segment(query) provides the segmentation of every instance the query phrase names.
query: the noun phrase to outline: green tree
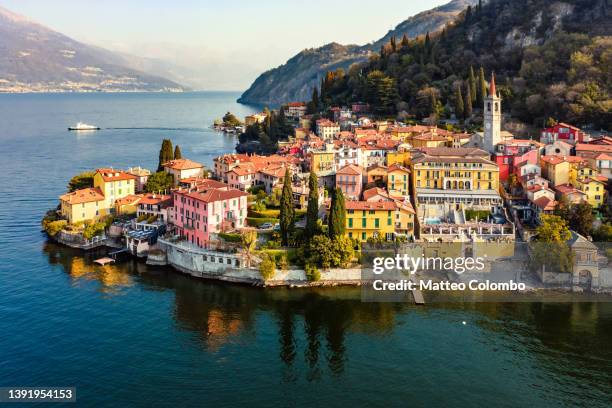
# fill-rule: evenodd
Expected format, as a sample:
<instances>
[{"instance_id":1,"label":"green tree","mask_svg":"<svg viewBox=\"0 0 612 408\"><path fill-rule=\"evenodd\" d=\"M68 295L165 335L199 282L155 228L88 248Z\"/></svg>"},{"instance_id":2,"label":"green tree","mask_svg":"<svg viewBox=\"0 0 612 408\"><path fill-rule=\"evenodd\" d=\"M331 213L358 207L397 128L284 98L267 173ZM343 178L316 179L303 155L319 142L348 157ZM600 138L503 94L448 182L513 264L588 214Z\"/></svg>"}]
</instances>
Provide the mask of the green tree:
<instances>
[{"instance_id":1,"label":"green tree","mask_svg":"<svg viewBox=\"0 0 612 408\"><path fill-rule=\"evenodd\" d=\"M467 119L471 118L473 111L472 100L473 98L471 93L470 86L468 85L466 90L466 94L464 103L465 109L464 115L466 119Z\"/></svg>"},{"instance_id":2,"label":"green tree","mask_svg":"<svg viewBox=\"0 0 612 408\"><path fill-rule=\"evenodd\" d=\"M458 86L455 86L455 114L457 119L460 120L464 118L464 103L460 85L456 85Z\"/></svg>"},{"instance_id":3,"label":"green tree","mask_svg":"<svg viewBox=\"0 0 612 408\"><path fill-rule=\"evenodd\" d=\"M223 123L224 125L229 127L240 126L242 123L235 115L229 112L227 112L223 117Z\"/></svg>"},{"instance_id":4,"label":"green tree","mask_svg":"<svg viewBox=\"0 0 612 408\"><path fill-rule=\"evenodd\" d=\"M174 152L174 160L182 159L182 153L179 145L176 145Z\"/></svg>"},{"instance_id":5,"label":"green tree","mask_svg":"<svg viewBox=\"0 0 612 408\"><path fill-rule=\"evenodd\" d=\"M383 114L388 114L393 112L396 98L397 100L397 87L394 79L386 75L381 70L376 70L368 73L366 80L366 96L367 100L373 107L376 113Z\"/></svg>"},{"instance_id":6,"label":"green tree","mask_svg":"<svg viewBox=\"0 0 612 408\"><path fill-rule=\"evenodd\" d=\"M319 197L318 188L318 179L316 173L311 170L309 178L309 191L308 198L306 219L305 236L306 240L311 239L318 231L318 218L319 204L318 195Z\"/></svg>"},{"instance_id":7,"label":"green tree","mask_svg":"<svg viewBox=\"0 0 612 408\"><path fill-rule=\"evenodd\" d=\"M289 242L289 238L294 226L294 216L293 195L290 170L287 168L285 173L281 198L280 201L280 216L279 223L281 235L281 241L283 246L287 246Z\"/></svg>"},{"instance_id":8,"label":"green tree","mask_svg":"<svg viewBox=\"0 0 612 408\"><path fill-rule=\"evenodd\" d=\"M571 233L565 220L555 215L543 215L541 224L536 230L536 241L530 244L529 248L531 253L529 260L530 269L534 271L544 268L549 271L568 273L573 269L574 255L567 242L571 237Z\"/></svg>"},{"instance_id":9,"label":"green tree","mask_svg":"<svg viewBox=\"0 0 612 408\"><path fill-rule=\"evenodd\" d=\"M478 105L482 107L484 103L484 99L487 95L487 86L485 78L484 69L483 67L480 67L479 74L478 100Z\"/></svg>"},{"instance_id":10,"label":"green tree","mask_svg":"<svg viewBox=\"0 0 612 408\"><path fill-rule=\"evenodd\" d=\"M558 216L554 215L543 215L541 224L536 229L536 233L537 241L549 243L554 242L567 242L571 237L571 233L569 228L567 222Z\"/></svg>"},{"instance_id":11,"label":"green tree","mask_svg":"<svg viewBox=\"0 0 612 408\"><path fill-rule=\"evenodd\" d=\"M471 96L471 101L472 103L476 102L477 98L477 91L475 75L474 73L473 66L470 66L469 72L468 83L468 89Z\"/></svg>"},{"instance_id":12,"label":"green tree","mask_svg":"<svg viewBox=\"0 0 612 408\"><path fill-rule=\"evenodd\" d=\"M244 229L240 237L242 248L247 258L248 267L251 265L252 255L255 250L257 242L257 230Z\"/></svg>"},{"instance_id":13,"label":"green tree","mask_svg":"<svg viewBox=\"0 0 612 408\"><path fill-rule=\"evenodd\" d=\"M570 228L582 235L586 237L590 235L592 231L594 218L592 210L592 206L586 202L582 202L578 204L573 206L570 217Z\"/></svg>"},{"instance_id":14,"label":"green tree","mask_svg":"<svg viewBox=\"0 0 612 408\"><path fill-rule=\"evenodd\" d=\"M163 191L168 190L172 187L173 183L173 176L162 171L153 174L149 176L146 184L145 185L145 191L150 193L159 192Z\"/></svg>"},{"instance_id":15,"label":"green tree","mask_svg":"<svg viewBox=\"0 0 612 408\"><path fill-rule=\"evenodd\" d=\"M342 236L344 235L346 227L345 200L341 188L335 188L330 208L330 213L328 219L328 234L331 239Z\"/></svg>"},{"instance_id":16,"label":"green tree","mask_svg":"<svg viewBox=\"0 0 612 408\"><path fill-rule=\"evenodd\" d=\"M319 108L319 94L317 86L313 87L313 88L311 100L307 105L307 113L309 114L313 114L318 112Z\"/></svg>"},{"instance_id":17,"label":"green tree","mask_svg":"<svg viewBox=\"0 0 612 408\"><path fill-rule=\"evenodd\" d=\"M270 279L274 276L275 272L276 266L275 262L269 254L265 253L262 256L262 260L259 266L259 271L261 276L264 281L266 281Z\"/></svg>"},{"instance_id":18,"label":"green tree","mask_svg":"<svg viewBox=\"0 0 612 408\"><path fill-rule=\"evenodd\" d=\"M305 275L308 281L313 282L319 281L321 276L320 272L316 266L317 265L315 265L311 263L306 263L305 268Z\"/></svg>"},{"instance_id":19,"label":"green tree","mask_svg":"<svg viewBox=\"0 0 612 408\"><path fill-rule=\"evenodd\" d=\"M174 159L173 149L171 140L167 139L163 139L159 154L159 162L157 171L159 172L163 171L163 164L170 161Z\"/></svg>"},{"instance_id":20,"label":"green tree","mask_svg":"<svg viewBox=\"0 0 612 408\"><path fill-rule=\"evenodd\" d=\"M570 222L571 214L571 210L569 201L566 195L562 195L555 206L553 214L559 217L568 223Z\"/></svg>"},{"instance_id":21,"label":"green tree","mask_svg":"<svg viewBox=\"0 0 612 408\"><path fill-rule=\"evenodd\" d=\"M95 174L94 172L83 172L79 174L72 177L69 182L67 187L69 192L72 192L80 189L93 187L93 178Z\"/></svg>"}]
</instances>

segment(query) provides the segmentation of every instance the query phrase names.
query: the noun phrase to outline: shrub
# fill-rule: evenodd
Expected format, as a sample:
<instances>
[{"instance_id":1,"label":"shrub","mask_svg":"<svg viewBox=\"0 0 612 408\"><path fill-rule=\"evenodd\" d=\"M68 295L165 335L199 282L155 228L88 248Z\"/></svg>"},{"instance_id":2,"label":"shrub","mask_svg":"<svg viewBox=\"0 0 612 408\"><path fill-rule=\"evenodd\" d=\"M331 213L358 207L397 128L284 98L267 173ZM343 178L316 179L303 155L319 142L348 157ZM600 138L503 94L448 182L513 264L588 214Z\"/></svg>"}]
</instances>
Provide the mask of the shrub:
<instances>
[{"instance_id":1,"label":"shrub","mask_svg":"<svg viewBox=\"0 0 612 408\"><path fill-rule=\"evenodd\" d=\"M266 206L265 203L261 202L255 202L251 207L252 211L248 211L254 213L256 213L254 212L260 213L266 210Z\"/></svg>"},{"instance_id":2,"label":"shrub","mask_svg":"<svg viewBox=\"0 0 612 408\"><path fill-rule=\"evenodd\" d=\"M68 223L67 222L66 220L55 220L57 221L53 221L47 222L44 226L46 231L48 235L53 236L54 236L66 227Z\"/></svg>"},{"instance_id":3,"label":"shrub","mask_svg":"<svg viewBox=\"0 0 612 408\"><path fill-rule=\"evenodd\" d=\"M305 274L308 281L312 282L319 281L321 276L320 272L316 266L308 262L305 266Z\"/></svg>"},{"instance_id":4,"label":"shrub","mask_svg":"<svg viewBox=\"0 0 612 408\"><path fill-rule=\"evenodd\" d=\"M278 259L277 262L278 266L281 270L286 271L288 270L289 264L288 259L286 254L281 254Z\"/></svg>"},{"instance_id":5,"label":"shrub","mask_svg":"<svg viewBox=\"0 0 612 408\"><path fill-rule=\"evenodd\" d=\"M264 253L262 261L259 266L259 271L261 276L264 281L271 279L274 275L276 266L274 261L270 255Z\"/></svg>"},{"instance_id":6,"label":"shrub","mask_svg":"<svg viewBox=\"0 0 612 408\"><path fill-rule=\"evenodd\" d=\"M476 219L481 220L479 221L485 220L490 216L490 212L485 210L480 210L466 209L465 212L466 220L469 221L475 221Z\"/></svg>"},{"instance_id":7,"label":"shrub","mask_svg":"<svg viewBox=\"0 0 612 408\"><path fill-rule=\"evenodd\" d=\"M242 237L241 234L233 233L218 233L218 236L222 239L227 242L237 243L241 242Z\"/></svg>"},{"instance_id":8,"label":"shrub","mask_svg":"<svg viewBox=\"0 0 612 408\"><path fill-rule=\"evenodd\" d=\"M105 224L101 222L92 222L87 224L86 224L84 229L83 232L83 237L88 240L92 239L94 236L99 235L103 233L105 229Z\"/></svg>"}]
</instances>

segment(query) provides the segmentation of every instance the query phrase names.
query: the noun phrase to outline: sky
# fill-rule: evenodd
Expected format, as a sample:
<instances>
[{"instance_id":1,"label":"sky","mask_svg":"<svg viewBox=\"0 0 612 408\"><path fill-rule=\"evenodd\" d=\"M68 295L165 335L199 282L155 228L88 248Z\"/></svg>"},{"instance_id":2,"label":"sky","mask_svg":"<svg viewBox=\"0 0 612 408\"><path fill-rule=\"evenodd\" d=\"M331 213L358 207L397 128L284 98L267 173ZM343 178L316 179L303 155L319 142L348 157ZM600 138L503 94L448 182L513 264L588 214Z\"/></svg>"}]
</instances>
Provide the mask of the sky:
<instances>
[{"instance_id":1,"label":"sky","mask_svg":"<svg viewBox=\"0 0 612 408\"><path fill-rule=\"evenodd\" d=\"M0 0L0 5L82 42L142 57L161 59L181 68L181 74L200 89L245 90L261 72L278 66L303 49L320 46L332 42L344 44L365 44L376 40L405 19L419 12L445 3L450 0L389 0L365 1L361 0L341 1L318 0L298 1L262 0L258 1L236 0L103 0Z\"/></svg>"}]
</instances>

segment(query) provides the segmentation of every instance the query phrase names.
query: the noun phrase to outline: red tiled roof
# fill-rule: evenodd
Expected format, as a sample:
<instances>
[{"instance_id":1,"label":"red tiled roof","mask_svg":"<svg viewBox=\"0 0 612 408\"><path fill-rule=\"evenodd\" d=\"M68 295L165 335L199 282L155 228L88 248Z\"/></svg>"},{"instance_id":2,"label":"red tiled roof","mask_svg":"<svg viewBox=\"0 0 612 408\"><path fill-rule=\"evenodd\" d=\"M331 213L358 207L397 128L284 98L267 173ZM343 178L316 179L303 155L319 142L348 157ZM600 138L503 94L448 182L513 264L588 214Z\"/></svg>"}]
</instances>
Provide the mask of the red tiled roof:
<instances>
[{"instance_id":1,"label":"red tiled roof","mask_svg":"<svg viewBox=\"0 0 612 408\"><path fill-rule=\"evenodd\" d=\"M105 182L117 181L128 180L135 180L138 178L133 175L121 170L117 170L110 168L100 168L95 171L100 174Z\"/></svg>"},{"instance_id":2,"label":"red tiled roof","mask_svg":"<svg viewBox=\"0 0 612 408\"><path fill-rule=\"evenodd\" d=\"M200 168L205 167L201 164L187 159L178 159L174 160L164 163L163 162L163 166L174 170L184 170Z\"/></svg>"},{"instance_id":3,"label":"red tiled roof","mask_svg":"<svg viewBox=\"0 0 612 408\"><path fill-rule=\"evenodd\" d=\"M153 205L160 204L167 201L168 203L171 199L170 195L147 193L142 198L139 203L140 204L149 204Z\"/></svg>"},{"instance_id":4,"label":"red tiled roof","mask_svg":"<svg viewBox=\"0 0 612 408\"><path fill-rule=\"evenodd\" d=\"M555 206L557 202L554 200L548 199L550 198L543 196L545 197L541 197L534 201L533 202L536 206L546 211L554 210Z\"/></svg>"},{"instance_id":5,"label":"red tiled roof","mask_svg":"<svg viewBox=\"0 0 612 408\"><path fill-rule=\"evenodd\" d=\"M370 198L377 196L381 196L387 198L389 198L387 191L384 189L376 187L375 187L368 189L363 192L363 197L364 201L369 201Z\"/></svg>"},{"instance_id":6,"label":"red tiled roof","mask_svg":"<svg viewBox=\"0 0 612 408\"><path fill-rule=\"evenodd\" d=\"M577 143L575 147L577 152L579 151L583 151L600 152L612 153L612 145L598 144Z\"/></svg>"},{"instance_id":7,"label":"red tiled roof","mask_svg":"<svg viewBox=\"0 0 612 408\"><path fill-rule=\"evenodd\" d=\"M345 175L360 175L363 173L363 169L359 166L353 164L349 164L345 166L338 170L336 174Z\"/></svg>"},{"instance_id":8,"label":"red tiled roof","mask_svg":"<svg viewBox=\"0 0 612 408\"><path fill-rule=\"evenodd\" d=\"M347 210L395 210L396 206L395 202L391 201L367 202L369 201L348 201L344 204Z\"/></svg>"},{"instance_id":9,"label":"red tiled roof","mask_svg":"<svg viewBox=\"0 0 612 408\"><path fill-rule=\"evenodd\" d=\"M66 202L70 204L78 204L90 202L103 201L105 197L102 192L99 188L86 188L77 190L60 196L60 200Z\"/></svg>"}]
</instances>

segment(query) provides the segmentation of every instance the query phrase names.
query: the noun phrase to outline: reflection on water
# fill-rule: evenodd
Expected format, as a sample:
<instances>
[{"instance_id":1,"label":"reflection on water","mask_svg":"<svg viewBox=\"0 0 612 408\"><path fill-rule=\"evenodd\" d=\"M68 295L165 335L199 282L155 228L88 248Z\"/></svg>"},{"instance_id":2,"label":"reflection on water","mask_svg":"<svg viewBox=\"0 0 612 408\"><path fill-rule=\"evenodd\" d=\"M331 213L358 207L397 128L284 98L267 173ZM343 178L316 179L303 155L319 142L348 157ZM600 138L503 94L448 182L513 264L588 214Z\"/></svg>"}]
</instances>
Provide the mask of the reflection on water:
<instances>
[{"instance_id":1,"label":"reflection on water","mask_svg":"<svg viewBox=\"0 0 612 408\"><path fill-rule=\"evenodd\" d=\"M173 319L178 329L190 333L207 353L217 353L230 344L254 344L261 325L268 319L275 328L279 359L283 364L282 381L287 384L299 381L305 363L304 375L308 382L319 382L324 371L333 376L343 377L348 363L357 351L347 346L348 339L357 336L366 336L372 344L391 338L407 344L422 336L424 328L415 323L411 316L417 317L419 322L427 320L448 322L449 330L460 326L461 321L467 320L471 331L479 334L478 340L484 348L508 350L533 360L535 364L567 379L588 381L593 391L605 397L611 379L612 308L610 303L468 303L431 304L424 307L403 303L361 303L359 288L290 289L286 288L264 289L197 280L177 273L168 268L150 267L132 260L104 267L95 266L91 262L101 254L86 254L50 243L44 248L51 264L59 264L74 282L96 280L104 294L129 296L129 289L137 286L150 291L171 291L173 295ZM385 364L394 364L392 358Z\"/></svg>"},{"instance_id":2,"label":"reflection on water","mask_svg":"<svg viewBox=\"0 0 612 408\"><path fill-rule=\"evenodd\" d=\"M121 289L127 287L132 286L134 282L129 270L125 265L107 264L103 266L93 263L93 260L97 258L96 253L104 253L99 251L84 254L52 243L47 243L44 248L49 257L50 264L60 264L76 285L81 281L97 281L100 285L100 291L106 294L113 295L121 293Z\"/></svg>"}]
</instances>

